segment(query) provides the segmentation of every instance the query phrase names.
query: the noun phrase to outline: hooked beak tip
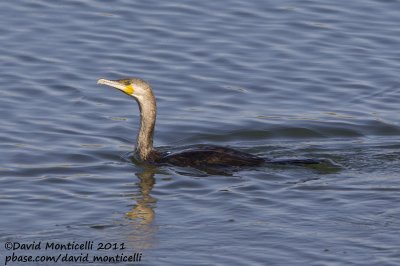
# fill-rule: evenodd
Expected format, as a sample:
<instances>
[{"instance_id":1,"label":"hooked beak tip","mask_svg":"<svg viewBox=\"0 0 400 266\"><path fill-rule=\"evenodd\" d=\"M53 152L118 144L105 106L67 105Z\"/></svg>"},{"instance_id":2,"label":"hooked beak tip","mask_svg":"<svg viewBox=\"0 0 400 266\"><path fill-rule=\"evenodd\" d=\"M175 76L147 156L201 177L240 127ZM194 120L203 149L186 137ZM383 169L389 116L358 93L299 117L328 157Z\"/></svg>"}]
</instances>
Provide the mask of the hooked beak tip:
<instances>
[{"instance_id":1,"label":"hooked beak tip","mask_svg":"<svg viewBox=\"0 0 400 266\"><path fill-rule=\"evenodd\" d=\"M105 83L105 79L99 79L98 81L97 79L97 84L104 84Z\"/></svg>"}]
</instances>

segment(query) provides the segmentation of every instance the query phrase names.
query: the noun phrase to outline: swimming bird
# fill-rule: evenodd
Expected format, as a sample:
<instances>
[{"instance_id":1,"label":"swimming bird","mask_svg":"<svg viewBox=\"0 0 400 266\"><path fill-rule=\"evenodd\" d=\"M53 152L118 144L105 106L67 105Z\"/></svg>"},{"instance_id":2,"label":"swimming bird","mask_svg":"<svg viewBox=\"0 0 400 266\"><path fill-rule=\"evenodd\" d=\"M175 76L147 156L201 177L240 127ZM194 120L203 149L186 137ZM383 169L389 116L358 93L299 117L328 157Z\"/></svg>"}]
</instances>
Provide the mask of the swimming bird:
<instances>
[{"instance_id":1,"label":"swimming bird","mask_svg":"<svg viewBox=\"0 0 400 266\"><path fill-rule=\"evenodd\" d=\"M199 145L177 152L165 152L157 150L153 147L153 139L156 120L157 110L156 100L154 96L153 91L149 83L139 78L130 78L117 80L99 79L97 83L113 87L134 98L138 104L140 112L140 126L136 141L136 145L134 153L137 160L152 164L166 164L180 166L187 166L200 169L216 167L235 167L258 166L264 163L297 164L310 164L319 163L319 161L311 159L268 160L264 158L231 148L213 145Z\"/></svg>"}]
</instances>

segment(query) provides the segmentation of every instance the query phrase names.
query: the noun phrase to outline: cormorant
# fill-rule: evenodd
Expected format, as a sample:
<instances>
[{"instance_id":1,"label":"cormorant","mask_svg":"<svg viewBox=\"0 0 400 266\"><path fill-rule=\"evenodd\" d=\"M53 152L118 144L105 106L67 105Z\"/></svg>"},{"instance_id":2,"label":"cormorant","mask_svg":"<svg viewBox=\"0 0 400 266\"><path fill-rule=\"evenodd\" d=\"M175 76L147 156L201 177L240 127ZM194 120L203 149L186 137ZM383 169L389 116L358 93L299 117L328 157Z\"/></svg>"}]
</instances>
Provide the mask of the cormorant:
<instances>
[{"instance_id":1,"label":"cormorant","mask_svg":"<svg viewBox=\"0 0 400 266\"><path fill-rule=\"evenodd\" d=\"M236 150L231 148L213 145L200 145L177 152L162 152L154 149L153 144L154 129L156 120L157 109L156 102L151 86L144 80L137 78L128 78L130 79L113 80L99 79L97 83L107 85L117 89L134 98L139 105L140 113L140 127L136 142L135 154L135 158L140 161L152 164L167 164L179 166L188 166L196 168L231 167L260 166L264 163L293 164L311 164L320 163L320 161L312 159L269 160L244 152Z\"/></svg>"}]
</instances>

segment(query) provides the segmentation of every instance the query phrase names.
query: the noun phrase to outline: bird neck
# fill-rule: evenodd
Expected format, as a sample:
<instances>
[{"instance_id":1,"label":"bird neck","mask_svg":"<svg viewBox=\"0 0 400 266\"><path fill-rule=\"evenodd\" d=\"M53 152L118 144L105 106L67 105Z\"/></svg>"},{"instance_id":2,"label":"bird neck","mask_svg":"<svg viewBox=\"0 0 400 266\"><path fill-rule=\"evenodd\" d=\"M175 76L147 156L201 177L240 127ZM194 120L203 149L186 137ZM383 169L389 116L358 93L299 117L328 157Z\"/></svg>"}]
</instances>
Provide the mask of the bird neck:
<instances>
[{"instance_id":1,"label":"bird neck","mask_svg":"<svg viewBox=\"0 0 400 266\"><path fill-rule=\"evenodd\" d=\"M147 161L153 150L153 142L154 130L156 119L156 102L154 97L151 93L146 99L142 101L138 100L139 107L140 111L140 127L139 132L137 137L136 148L136 153L141 161Z\"/></svg>"}]
</instances>

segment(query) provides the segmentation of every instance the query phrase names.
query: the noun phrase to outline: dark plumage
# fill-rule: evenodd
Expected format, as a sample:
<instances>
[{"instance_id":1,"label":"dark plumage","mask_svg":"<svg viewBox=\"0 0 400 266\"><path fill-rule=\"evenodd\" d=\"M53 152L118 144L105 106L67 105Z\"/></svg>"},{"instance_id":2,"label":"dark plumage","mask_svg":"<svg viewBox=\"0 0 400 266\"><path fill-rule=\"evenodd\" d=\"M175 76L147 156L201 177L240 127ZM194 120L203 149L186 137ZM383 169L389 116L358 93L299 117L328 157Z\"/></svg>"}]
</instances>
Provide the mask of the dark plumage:
<instances>
[{"instance_id":1,"label":"dark plumage","mask_svg":"<svg viewBox=\"0 0 400 266\"><path fill-rule=\"evenodd\" d=\"M196 168L200 168L206 166L210 167L231 166L239 166L243 167L248 166L256 166L260 165L265 162L265 159L258 157L254 155L233 149L219 146L206 145L202 145L195 148L186 149L182 151L177 152L168 154L160 157L156 162L170 164L180 166L190 166Z\"/></svg>"}]
</instances>

